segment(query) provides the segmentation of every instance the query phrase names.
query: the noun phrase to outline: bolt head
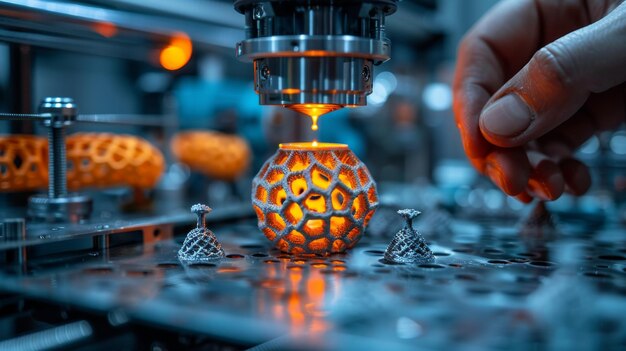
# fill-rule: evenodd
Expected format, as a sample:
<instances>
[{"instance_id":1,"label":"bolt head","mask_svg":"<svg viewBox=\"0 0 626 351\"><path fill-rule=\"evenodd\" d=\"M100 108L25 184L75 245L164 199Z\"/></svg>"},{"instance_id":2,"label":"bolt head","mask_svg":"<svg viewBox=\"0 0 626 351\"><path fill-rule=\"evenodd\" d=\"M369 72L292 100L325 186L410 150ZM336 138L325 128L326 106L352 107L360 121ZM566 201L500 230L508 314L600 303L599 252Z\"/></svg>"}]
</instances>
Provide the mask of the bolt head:
<instances>
[{"instance_id":1,"label":"bolt head","mask_svg":"<svg viewBox=\"0 0 626 351\"><path fill-rule=\"evenodd\" d=\"M51 115L51 119L44 124L47 126L58 128L71 124L71 122L75 120L78 113L77 107L72 98L64 97L46 97L40 104L38 109L39 113L47 113Z\"/></svg>"},{"instance_id":2,"label":"bolt head","mask_svg":"<svg viewBox=\"0 0 626 351\"><path fill-rule=\"evenodd\" d=\"M370 70L368 66L364 66L362 70L361 76L362 74L362 79L366 82L368 82L370 79L371 75Z\"/></svg>"},{"instance_id":3,"label":"bolt head","mask_svg":"<svg viewBox=\"0 0 626 351\"><path fill-rule=\"evenodd\" d=\"M253 18L256 20L262 19L266 14L264 9L262 5L258 5L260 6L256 6L253 10Z\"/></svg>"},{"instance_id":4,"label":"bolt head","mask_svg":"<svg viewBox=\"0 0 626 351\"><path fill-rule=\"evenodd\" d=\"M271 73L269 67L265 66L264 65L261 69L261 78L264 79L268 79L270 77Z\"/></svg>"}]
</instances>

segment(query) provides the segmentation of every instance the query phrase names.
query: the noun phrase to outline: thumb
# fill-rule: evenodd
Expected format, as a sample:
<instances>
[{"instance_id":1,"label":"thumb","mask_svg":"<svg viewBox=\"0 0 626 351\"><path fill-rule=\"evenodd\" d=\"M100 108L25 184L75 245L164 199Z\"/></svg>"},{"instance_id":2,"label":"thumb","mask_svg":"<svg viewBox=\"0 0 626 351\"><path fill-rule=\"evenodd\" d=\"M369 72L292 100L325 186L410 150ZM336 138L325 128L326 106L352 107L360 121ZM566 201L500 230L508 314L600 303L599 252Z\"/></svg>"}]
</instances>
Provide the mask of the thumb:
<instances>
[{"instance_id":1,"label":"thumb","mask_svg":"<svg viewBox=\"0 0 626 351\"><path fill-rule=\"evenodd\" d=\"M539 50L522 69L492 96L481 113L479 123L481 131L487 140L496 145L503 147L520 146L547 133L569 118L583 106L590 93L599 93L626 81L626 1L600 20L562 37Z\"/></svg>"}]
</instances>

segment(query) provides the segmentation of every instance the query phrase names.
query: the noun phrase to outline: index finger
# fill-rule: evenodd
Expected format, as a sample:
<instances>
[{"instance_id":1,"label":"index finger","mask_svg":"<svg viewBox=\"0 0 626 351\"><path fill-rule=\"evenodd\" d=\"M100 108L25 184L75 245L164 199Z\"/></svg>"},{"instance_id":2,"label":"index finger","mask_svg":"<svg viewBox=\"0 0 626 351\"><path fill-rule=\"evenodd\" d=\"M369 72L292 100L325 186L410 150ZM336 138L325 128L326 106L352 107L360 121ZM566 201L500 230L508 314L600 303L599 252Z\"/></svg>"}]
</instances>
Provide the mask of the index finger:
<instances>
[{"instance_id":1,"label":"index finger","mask_svg":"<svg viewBox=\"0 0 626 351\"><path fill-rule=\"evenodd\" d=\"M481 19L468 33L461 42L458 53L457 69L453 86L454 96L454 112L457 125L460 131L466 153L471 160L485 158L494 147L483 138L478 123L480 113L491 96L532 57L539 43L540 35L538 26L540 21L533 0L505 1L498 4Z\"/></svg>"}]
</instances>

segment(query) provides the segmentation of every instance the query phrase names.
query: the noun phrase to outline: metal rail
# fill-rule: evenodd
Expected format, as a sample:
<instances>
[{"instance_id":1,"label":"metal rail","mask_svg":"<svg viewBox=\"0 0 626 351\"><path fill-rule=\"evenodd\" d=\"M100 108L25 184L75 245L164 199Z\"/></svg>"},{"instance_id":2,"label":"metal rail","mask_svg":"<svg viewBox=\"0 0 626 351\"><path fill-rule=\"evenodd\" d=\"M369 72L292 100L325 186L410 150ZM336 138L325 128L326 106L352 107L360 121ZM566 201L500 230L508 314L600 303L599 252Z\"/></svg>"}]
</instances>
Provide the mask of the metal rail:
<instances>
[{"instance_id":1,"label":"metal rail","mask_svg":"<svg viewBox=\"0 0 626 351\"><path fill-rule=\"evenodd\" d=\"M167 119L161 119L168 115L153 115L131 114L80 114L76 116L75 122L92 123L101 123L108 124L129 125L162 127L175 125L176 124ZM35 114L0 113L0 120L39 121L47 121L52 118L52 114L47 113Z\"/></svg>"}]
</instances>

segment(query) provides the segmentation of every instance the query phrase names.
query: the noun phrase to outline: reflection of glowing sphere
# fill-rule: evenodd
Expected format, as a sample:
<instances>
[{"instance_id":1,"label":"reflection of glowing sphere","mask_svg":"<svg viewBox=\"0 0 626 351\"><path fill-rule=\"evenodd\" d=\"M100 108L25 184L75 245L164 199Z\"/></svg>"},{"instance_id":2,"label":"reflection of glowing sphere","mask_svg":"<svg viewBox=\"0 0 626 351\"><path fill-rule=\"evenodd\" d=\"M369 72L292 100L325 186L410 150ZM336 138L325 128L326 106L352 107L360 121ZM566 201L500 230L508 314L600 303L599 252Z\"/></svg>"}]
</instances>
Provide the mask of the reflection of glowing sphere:
<instances>
[{"instance_id":1,"label":"reflection of glowing sphere","mask_svg":"<svg viewBox=\"0 0 626 351\"><path fill-rule=\"evenodd\" d=\"M378 204L376 186L365 165L345 145L320 143L316 148L308 144L284 144L264 165L253 181L252 200L258 219L259 228L280 250L296 254L326 254L344 251L354 246L362 235Z\"/></svg>"}]
</instances>

